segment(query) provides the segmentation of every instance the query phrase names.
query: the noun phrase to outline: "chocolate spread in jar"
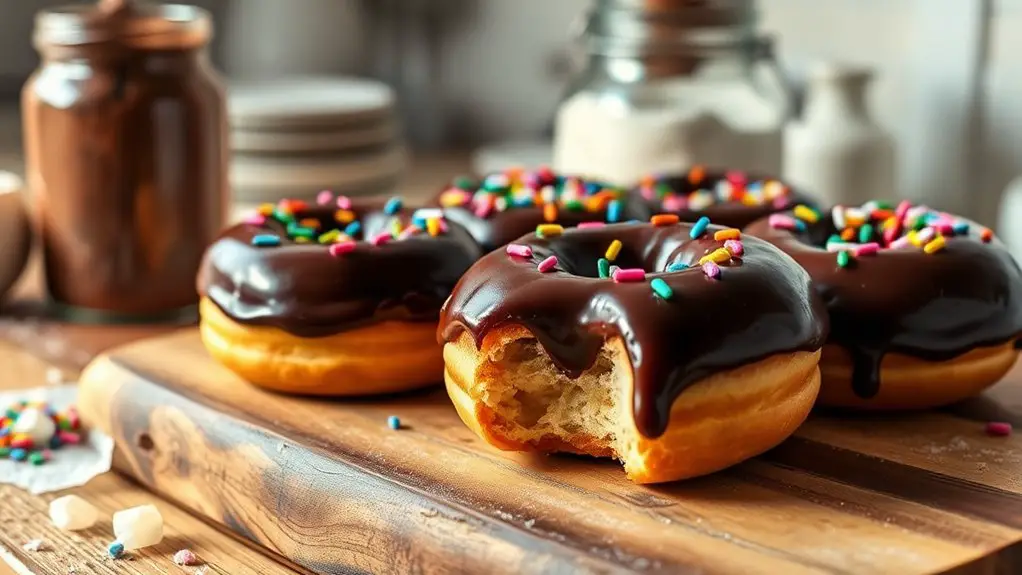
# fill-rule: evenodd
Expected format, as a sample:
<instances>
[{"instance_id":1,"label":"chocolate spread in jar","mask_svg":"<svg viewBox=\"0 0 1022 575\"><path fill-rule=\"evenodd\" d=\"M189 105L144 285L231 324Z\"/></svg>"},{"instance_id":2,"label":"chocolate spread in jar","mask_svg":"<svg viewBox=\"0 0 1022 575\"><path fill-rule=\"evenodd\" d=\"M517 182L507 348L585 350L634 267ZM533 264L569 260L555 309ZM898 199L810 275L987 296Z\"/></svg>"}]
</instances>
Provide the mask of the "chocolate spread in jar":
<instances>
[{"instance_id":1,"label":"chocolate spread in jar","mask_svg":"<svg viewBox=\"0 0 1022 575\"><path fill-rule=\"evenodd\" d=\"M25 86L22 96L28 181L36 202L36 222L44 252L46 286L50 297L61 309L92 312L73 316L120 320L175 316L193 309L197 299L193 284L204 250L222 226L226 208L226 119L224 90L204 51L212 30L207 12L186 5L127 5L114 6L77 6L44 11L37 16L34 42L43 62Z\"/></svg>"}]
</instances>

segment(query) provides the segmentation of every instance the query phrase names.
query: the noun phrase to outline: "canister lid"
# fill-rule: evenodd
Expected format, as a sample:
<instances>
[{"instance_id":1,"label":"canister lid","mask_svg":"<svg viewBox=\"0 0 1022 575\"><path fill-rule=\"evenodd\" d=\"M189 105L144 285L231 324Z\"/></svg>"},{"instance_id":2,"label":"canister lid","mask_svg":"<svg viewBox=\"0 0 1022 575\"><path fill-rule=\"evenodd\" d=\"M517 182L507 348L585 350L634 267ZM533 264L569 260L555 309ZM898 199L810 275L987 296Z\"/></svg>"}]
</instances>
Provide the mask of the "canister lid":
<instances>
[{"instance_id":1,"label":"canister lid","mask_svg":"<svg viewBox=\"0 0 1022 575\"><path fill-rule=\"evenodd\" d=\"M142 49L184 49L198 47L207 44L213 31L209 12L194 6L177 4L155 4L111 1L94 4L66 6L43 10L36 15L33 43L40 52L52 47L104 44L117 44Z\"/></svg>"},{"instance_id":2,"label":"canister lid","mask_svg":"<svg viewBox=\"0 0 1022 575\"><path fill-rule=\"evenodd\" d=\"M587 50L593 53L620 56L680 53L695 49L702 52L716 50L733 50L748 46L754 40L755 12L751 0L596 0L583 29L582 38Z\"/></svg>"}]
</instances>

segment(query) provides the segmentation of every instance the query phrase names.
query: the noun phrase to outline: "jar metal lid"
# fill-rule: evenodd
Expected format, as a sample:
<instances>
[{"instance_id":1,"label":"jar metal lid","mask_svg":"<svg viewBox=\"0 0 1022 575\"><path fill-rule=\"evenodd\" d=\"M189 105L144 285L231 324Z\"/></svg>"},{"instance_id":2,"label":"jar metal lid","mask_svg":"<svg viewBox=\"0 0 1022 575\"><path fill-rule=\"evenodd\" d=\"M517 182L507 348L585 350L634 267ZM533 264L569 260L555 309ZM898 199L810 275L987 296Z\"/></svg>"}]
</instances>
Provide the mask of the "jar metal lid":
<instances>
[{"instance_id":1,"label":"jar metal lid","mask_svg":"<svg viewBox=\"0 0 1022 575\"><path fill-rule=\"evenodd\" d=\"M208 12L198 7L178 4L133 4L124 10L112 13L101 10L94 5L76 5L43 10L36 15L33 42L36 48L41 51L53 47L94 45L115 43L141 49L183 49L199 47L208 43L212 34L211 18Z\"/></svg>"},{"instance_id":2,"label":"jar metal lid","mask_svg":"<svg viewBox=\"0 0 1022 575\"><path fill-rule=\"evenodd\" d=\"M662 8L668 3L677 8L672 10L636 9L635 6L649 4L641 0L599 0L579 31L579 38L589 53L626 57L652 54L730 52L755 44L755 13L749 0L704 0L700 2L689 0L684 4L664 0L652 3Z\"/></svg>"}]
</instances>

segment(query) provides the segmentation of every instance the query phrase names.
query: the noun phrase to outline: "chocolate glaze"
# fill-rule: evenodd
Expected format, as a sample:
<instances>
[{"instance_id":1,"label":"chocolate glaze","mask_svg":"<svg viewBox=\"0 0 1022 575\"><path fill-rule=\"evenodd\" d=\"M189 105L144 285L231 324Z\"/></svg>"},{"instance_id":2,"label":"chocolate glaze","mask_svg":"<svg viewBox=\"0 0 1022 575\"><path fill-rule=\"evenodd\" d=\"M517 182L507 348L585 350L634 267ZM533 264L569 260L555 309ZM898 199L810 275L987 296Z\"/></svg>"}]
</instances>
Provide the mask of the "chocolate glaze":
<instances>
[{"instance_id":1,"label":"chocolate glaze","mask_svg":"<svg viewBox=\"0 0 1022 575\"><path fill-rule=\"evenodd\" d=\"M672 262L694 264L699 258L723 244L711 238L716 225L699 239L689 240L689 224L657 227L647 224L619 224L600 228L567 230L562 236L544 240L531 233L514 242L533 247L531 258L515 258L500 250L484 257L461 279L441 314L438 335L442 341L453 341L463 330L470 333L478 347L490 330L505 325L520 324L530 330L555 363L568 377L577 377L594 363L605 339L618 336L624 340L635 378L633 413L639 431L650 438L664 433L674 399L688 386L708 376L779 353L819 349L826 336L825 308L812 291L808 274L776 248L754 237L745 242L745 256L724 266L721 280L709 279L698 266L679 272L664 272ZM646 282L620 283L598 277L597 262L613 239L620 239L624 246L615 263L623 268L641 267L647 271ZM670 301L654 296L648 281L659 276L675 291ZM556 271L540 274L536 264L552 254L558 257Z\"/></svg>"},{"instance_id":2,"label":"chocolate glaze","mask_svg":"<svg viewBox=\"0 0 1022 575\"><path fill-rule=\"evenodd\" d=\"M960 236L948 239L944 251L930 255L919 249L886 249L874 256L856 258L852 266L843 269L836 264L836 255L819 248L835 230L832 219L827 216L798 234L770 227L767 217L756 222L745 231L771 242L790 255L808 271L829 312L831 327L829 341L849 350L853 365L852 382L855 393L864 399L874 396L880 388L880 366L885 353L894 352L930 361L946 361L976 348L1003 344L1022 335L1022 271L998 240L985 244L974 237ZM980 229L979 224L971 224L971 229Z\"/></svg>"},{"instance_id":3,"label":"chocolate glaze","mask_svg":"<svg viewBox=\"0 0 1022 575\"><path fill-rule=\"evenodd\" d=\"M776 206L771 202L750 206L734 201L716 203L701 210L673 210L668 212L677 214L682 221L693 222L704 216L709 217L714 224L738 228L742 228L759 219L774 213L790 209L799 204L816 205L809 197L789 187L790 192L784 202ZM686 195L701 189L714 191L718 182L726 179L726 170L707 170L702 178L695 184L685 175L672 174L657 178L656 184L666 186L677 194ZM630 194L629 211L638 219L647 220L653 215L660 213L669 213L663 209L661 200L648 200L639 193L641 186ZM746 173L747 182L760 182L774 179Z\"/></svg>"},{"instance_id":4,"label":"chocolate glaze","mask_svg":"<svg viewBox=\"0 0 1022 575\"><path fill-rule=\"evenodd\" d=\"M485 217L479 217L468 207L448 207L444 209L446 218L466 228L476 241L481 245L485 252L493 251L536 229L538 225L546 223L556 223L566 227L574 227L583 222L606 221L607 209L601 209L596 211L559 209L555 222L546 222L542 205L529 206L510 206L504 212L494 211ZM618 220L623 222L635 218L649 220L645 210L632 211L633 206L624 190L620 190L623 208ZM561 184L567 177L547 173L547 179L539 182L539 186L546 185ZM466 187L470 193L477 191L481 182L477 180ZM593 186L598 189L604 189L603 184L581 180L583 185ZM446 189L439 193L431 204L440 206L440 197Z\"/></svg>"},{"instance_id":5,"label":"chocolate glaze","mask_svg":"<svg viewBox=\"0 0 1022 575\"><path fill-rule=\"evenodd\" d=\"M198 280L199 292L208 297L235 321L247 324L272 326L302 337L326 336L379 320L435 321L441 305L463 273L480 257L481 251L465 230L448 222L448 233L433 237L424 233L377 247L360 241L354 251L337 257L329 255L327 245L299 244L287 238L285 226L276 220L268 219L264 225L239 224L226 230L206 253ZM372 236L386 229L394 216L383 213L378 202L356 202L352 207L364 229L355 239ZM336 226L333 222L334 208L313 207L296 214L297 219L315 218L324 223L323 231ZM274 234L282 237L280 247L256 247L251 245L252 237L262 234ZM402 210L396 215L406 226L411 218L412 210Z\"/></svg>"}]
</instances>

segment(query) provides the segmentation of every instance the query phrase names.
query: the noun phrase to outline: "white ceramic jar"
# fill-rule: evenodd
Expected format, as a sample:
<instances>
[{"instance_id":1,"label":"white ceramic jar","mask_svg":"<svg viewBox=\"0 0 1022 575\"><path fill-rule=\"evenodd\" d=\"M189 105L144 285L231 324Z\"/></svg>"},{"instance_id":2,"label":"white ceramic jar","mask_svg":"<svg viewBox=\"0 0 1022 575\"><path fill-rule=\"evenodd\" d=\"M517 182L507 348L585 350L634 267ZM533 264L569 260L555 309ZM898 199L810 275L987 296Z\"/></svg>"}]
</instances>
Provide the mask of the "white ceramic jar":
<instances>
[{"instance_id":1,"label":"white ceramic jar","mask_svg":"<svg viewBox=\"0 0 1022 575\"><path fill-rule=\"evenodd\" d=\"M790 123L786 128L784 146L784 176L787 181L816 196L825 205L858 205L877 198L893 199L897 197L894 143L890 136L876 124L870 116L866 102L866 92L873 73L869 69L835 64L822 64L812 68L805 110L802 119Z\"/></svg>"}]
</instances>

